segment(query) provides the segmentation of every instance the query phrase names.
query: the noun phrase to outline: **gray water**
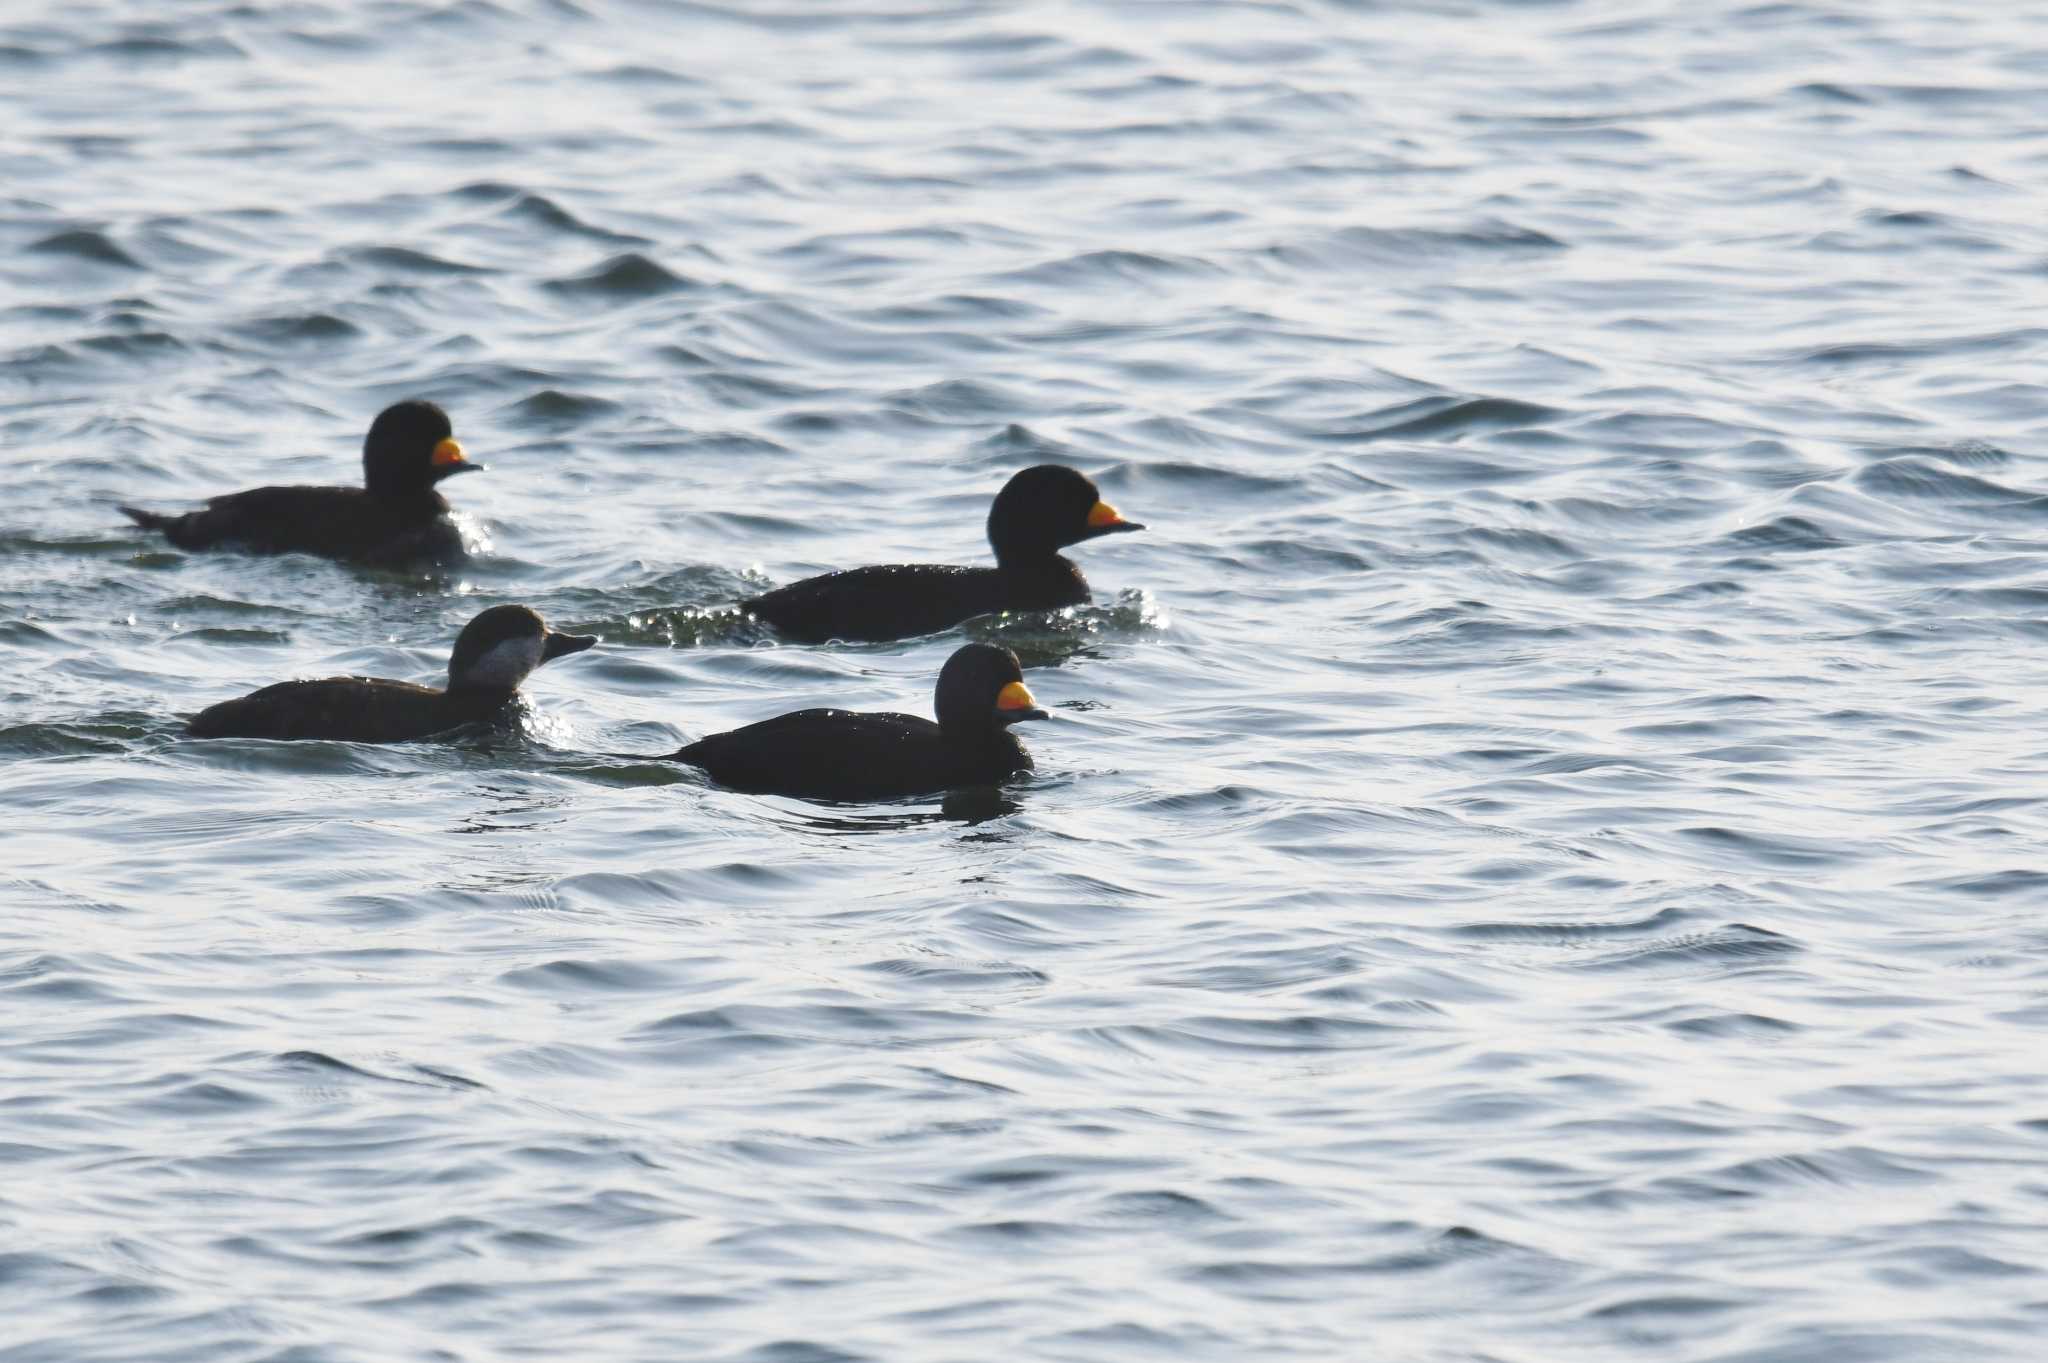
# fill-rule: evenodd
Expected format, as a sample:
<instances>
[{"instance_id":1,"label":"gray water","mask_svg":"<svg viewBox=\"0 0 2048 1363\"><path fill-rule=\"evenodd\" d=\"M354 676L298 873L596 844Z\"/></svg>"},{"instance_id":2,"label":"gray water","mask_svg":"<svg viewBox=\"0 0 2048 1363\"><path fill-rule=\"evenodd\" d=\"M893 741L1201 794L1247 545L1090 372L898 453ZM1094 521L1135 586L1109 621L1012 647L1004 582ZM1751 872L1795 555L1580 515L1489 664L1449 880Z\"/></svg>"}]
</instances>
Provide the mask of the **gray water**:
<instances>
[{"instance_id":1,"label":"gray water","mask_svg":"<svg viewBox=\"0 0 2048 1363\"><path fill-rule=\"evenodd\" d=\"M2039 1359L2048 1316L2047 633L2048 15L2030 6L1778 3L657 4L618 0L27 3L0 21L0 1259L0 1360L371 1360L1325 1360L1856 1362ZM1012 644L1054 720L1026 734L1040 769L996 798L840 807L732 794L637 754L802 705L926 710L938 664L967 636ZM1095 604L883 647L780 647L720 608L758 586L869 561L983 562L986 501L1012 469L1051 458L1083 467L1147 533L1082 546ZM268 482L353 481L361 430L386 401L436 398L489 473L449 485L481 553L442 578L169 549L117 515ZM537 674L518 730L397 748L184 740L184 715L271 680L344 671L431 680L464 619L509 600L605 643Z\"/></svg>"}]
</instances>

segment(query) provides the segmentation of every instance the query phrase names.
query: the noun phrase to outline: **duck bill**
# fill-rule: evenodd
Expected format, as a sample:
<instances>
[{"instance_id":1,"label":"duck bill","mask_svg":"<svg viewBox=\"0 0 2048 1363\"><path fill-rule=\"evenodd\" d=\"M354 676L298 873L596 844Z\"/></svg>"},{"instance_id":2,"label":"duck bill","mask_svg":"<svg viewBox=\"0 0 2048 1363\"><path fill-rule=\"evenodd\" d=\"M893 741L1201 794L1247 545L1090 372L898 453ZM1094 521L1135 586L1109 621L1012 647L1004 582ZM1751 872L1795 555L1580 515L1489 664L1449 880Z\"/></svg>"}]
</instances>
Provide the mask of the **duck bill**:
<instances>
[{"instance_id":1,"label":"duck bill","mask_svg":"<svg viewBox=\"0 0 2048 1363\"><path fill-rule=\"evenodd\" d=\"M436 446L431 457L430 463L435 481L458 474L473 471L482 471L486 466L469 461L460 443L451 438L440 440Z\"/></svg>"},{"instance_id":2,"label":"duck bill","mask_svg":"<svg viewBox=\"0 0 2048 1363\"><path fill-rule=\"evenodd\" d=\"M1105 501L1098 500L1090 512L1087 521L1087 528L1082 538L1093 538L1110 534L1143 530L1145 525L1124 519L1117 510Z\"/></svg>"},{"instance_id":3,"label":"duck bill","mask_svg":"<svg viewBox=\"0 0 2048 1363\"><path fill-rule=\"evenodd\" d=\"M550 631L546 638L541 662L545 663L567 655L585 651L595 646L599 641L597 636L581 636Z\"/></svg>"},{"instance_id":4,"label":"duck bill","mask_svg":"<svg viewBox=\"0 0 2048 1363\"><path fill-rule=\"evenodd\" d=\"M1006 725L1028 720L1045 720L1050 718L1047 712L1037 707L1035 699L1021 681L1014 681L1005 685L999 693L996 702L996 716L998 723Z\"/></svg>"}]
</instances>

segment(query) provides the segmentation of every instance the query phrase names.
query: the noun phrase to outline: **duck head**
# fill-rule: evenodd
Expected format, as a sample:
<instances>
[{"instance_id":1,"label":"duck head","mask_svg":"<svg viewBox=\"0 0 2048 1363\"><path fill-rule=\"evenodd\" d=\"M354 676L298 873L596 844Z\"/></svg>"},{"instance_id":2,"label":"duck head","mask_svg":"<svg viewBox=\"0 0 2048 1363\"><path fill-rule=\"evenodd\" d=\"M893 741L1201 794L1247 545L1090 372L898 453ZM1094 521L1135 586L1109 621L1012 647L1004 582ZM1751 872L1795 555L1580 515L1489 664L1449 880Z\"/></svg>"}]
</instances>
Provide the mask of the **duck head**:
<instances>
[{"instance_id":1,"label":"duck head","mask_svg":"<svg viewBox=\"0 0 2048 1363\"><path fill-rule=\"evenodd\" d=\"M934 707L941 729L949 735L973 738L990 736L1019 721L1049 719L1023 683L1018 659L1010 649L979 643L964 646L955 651L941 670L935 689Z\"/></svg>"},{"instance_id":2,"label":"duck head","mask_svg":"<svg viewBox=\"0 0 2048 1363\"><path fill-rule=\"evenodd\" d=\"M596 636L580 636L551 631L538 613L523 605L503 605L487 609L472 619L457 638L449 662L449 690L513 692L539 666L560 657L590 649L598 642Z\"/></svg>"},{"instance_id":3,"label":"duck head","mask_svg":"<svg viewBox=\"0 0 2048 1363\"><path fill-rule=\"evenodd\" d=\"M1144 525L1126 520L1101 497L1093 481L1076 470L1062 465L1047 464L1030 467L1013 475L993 501L986 530L999 563L1052 555L1063 547L1100 536L1145 529Z\"/></svg>"},{"instance_id":4,"label":"duck head","mask_svg":"<svg viewBox=\"0 0 2048 1363\"><path fill-rule=\"evenodd\" d=\"M377 416L366 435L363 451L365 487L375 498L399 498L421 494L446 477L484 467L468 460L460 444L453 439L451 423L445 411L433 402L413 398L390 405Z\"/></svg>"}]
</instances>

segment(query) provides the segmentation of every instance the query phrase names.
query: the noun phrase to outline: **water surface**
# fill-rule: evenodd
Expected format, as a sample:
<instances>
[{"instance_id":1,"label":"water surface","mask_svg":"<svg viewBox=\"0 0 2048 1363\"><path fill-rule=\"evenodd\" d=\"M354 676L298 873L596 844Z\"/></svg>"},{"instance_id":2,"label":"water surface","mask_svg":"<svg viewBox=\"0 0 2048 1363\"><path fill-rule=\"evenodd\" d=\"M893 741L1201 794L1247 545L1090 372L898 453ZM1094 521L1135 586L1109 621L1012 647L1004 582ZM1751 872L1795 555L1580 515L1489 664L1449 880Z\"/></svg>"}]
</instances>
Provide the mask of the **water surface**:
<instances>
[{"instance_id":1,"label":"water surface","mask_svg":"<svg viewBox=\"0 0 2048 1363\"><path fill-rule=\"evenodd\" d=\"M569 1358L817 1363L963 1360L2032 1360L2048 1313L2044 695L2048 23L2018 8L1808 4L655 4L621 0L152 5L14 6L0 25L0 849L0 1280L6 1362ZM994 798L838 808L730 794L637 754L805 704L925 711L939 663L966 636L1014 645L1055 719L1028 734L1040 771ZM1049 458L1082 466L1147 533L1082 546L1095 605L888 646L781 648L719 609L759 586L862 561L983 561L986 502L1011 470ZM483 552L444 577L166 549L117 514L271 481L349 481L369 415L411 393L442 401L488 474L449 486ZM518 600L606 644L537 674L519 727L444 745L193 743L181 717L270 680L347 671L429 680L470 614Z\"/></svg>"}]
</instances>

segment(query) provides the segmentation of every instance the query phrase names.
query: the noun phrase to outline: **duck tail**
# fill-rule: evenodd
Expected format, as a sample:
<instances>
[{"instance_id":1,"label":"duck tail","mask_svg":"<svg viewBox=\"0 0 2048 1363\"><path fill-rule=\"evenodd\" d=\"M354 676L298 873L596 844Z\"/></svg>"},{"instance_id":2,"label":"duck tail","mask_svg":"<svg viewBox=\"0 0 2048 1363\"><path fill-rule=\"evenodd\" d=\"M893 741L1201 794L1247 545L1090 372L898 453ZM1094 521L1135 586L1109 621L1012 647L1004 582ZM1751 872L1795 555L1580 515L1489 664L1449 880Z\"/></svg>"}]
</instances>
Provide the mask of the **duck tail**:
<instances>
[{"instance_id":1,"label":"duck tail","mask_svg":"<svg viewBox=\"0 0 2048 1363\"><path fill-rule=\"evenodd\" d=\"M139 527L151 530L166 530L175 518L162 514L123 505L117 508Z\"/></svg>"}]
</instances>

